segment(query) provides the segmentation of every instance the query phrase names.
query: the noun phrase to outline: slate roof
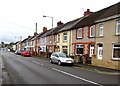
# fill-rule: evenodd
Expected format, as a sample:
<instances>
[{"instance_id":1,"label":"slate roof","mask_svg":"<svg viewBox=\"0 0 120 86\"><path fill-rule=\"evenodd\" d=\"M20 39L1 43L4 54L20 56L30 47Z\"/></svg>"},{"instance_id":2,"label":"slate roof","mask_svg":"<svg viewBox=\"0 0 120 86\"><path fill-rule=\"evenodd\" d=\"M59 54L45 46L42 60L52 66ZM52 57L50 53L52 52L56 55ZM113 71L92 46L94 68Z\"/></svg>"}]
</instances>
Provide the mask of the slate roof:
<instances>
[{"instance_id":1,"label":"slate roof","mask_svg":"<svg viewBox=\"0 0 120 86\"><path fill-rule=\"evenodd\" d=\"M33 40L38 38L45 33L42 32L40 33L35 36L34 36Z\"/></svg>"},{"instance_id":2,"label":"slate roof","mask_svg":"<svg viewBox=\"0 0 120 86\"><path fill-rule=\"evenodd\" d=\"M53 28L54 29L50 29L42 35L41 36L41 37L45 37L49 35L51 33L53 33L51 32L55 29Z\"/></svg>"},{"instance_id":3,"label":"slate roof","mask_svg":"<svg viewBox=\"0 0 120 86\"><path fill-rule=\"evenodd\" d=\"M21 43L22 43L26 42L29 38L25 38Z\"/></svg>"},{"instance_id":4,"label":"slate roof","mask_svg":"<svg viewBox=\"0 0 120 86\"><path fill-rule=\"evenodd\" d=\"M27 42L34 38L34 36L31 36L30 38L26 40Z\"/></svg>"},{"instance_id":5,"label":"slate roof","mask_svg":"<svg viewBox=\"0 0 120 86\"><path fill-rule=\"evenodd\" d=\"M120 9L118 12L118 8L120 8L120 2L116 4L109 7L103 9L99 11L92 13L88 16L83 19L79 22L73 27L70 29L76 29L86 26L95 24L95 21L101 19L106 18L111 16L116 15L119 13L120 15Z\"/></svg>"},{"instance_id":6,"label":"slate roof","mask_svg":"<svg viewBox=\"0 0 120 86\"><path fill-rule=\"evenodd\" d=\"M47 35L57 34L61 28L62 28L66 25L65 24L61 24L63 25L58 26L53 29L53 32L52 32Z\"/></svg>"},{"instance_id":7,"label":"slate roof","mask_svg":"<svg viewBox=\"0 0 120 86\"><path fill-rule=\"evenodd\" d=\"M77 18L77 19L70 21L64 24L64 25L58 32L58 33L61 32L69 30L69 29L75 25L78 21L82 19L83 18Z\"/></svg>"},{"instance_id":8,"label":"slate roof","mask_svg":"<svg viewBox=\"0 0 120 86\"><path fill-rule=\"evenodd\" d=\"M97 20L105 18L116 15L120 14L120 2L118 2L118 3L111 6L107 8L106 8L102 10L106 10L105 13L100 16Z\"/></svg>"},{"instance_id":9,"label":"slate roof","mask_svg":"<svg viewBox=\"0 0 120 86\"><path fill-rule=\"evenodd\" d=\"M14 43L16 44L15 45L20 42L18 41Z\"/></svg>"}]
</instances>

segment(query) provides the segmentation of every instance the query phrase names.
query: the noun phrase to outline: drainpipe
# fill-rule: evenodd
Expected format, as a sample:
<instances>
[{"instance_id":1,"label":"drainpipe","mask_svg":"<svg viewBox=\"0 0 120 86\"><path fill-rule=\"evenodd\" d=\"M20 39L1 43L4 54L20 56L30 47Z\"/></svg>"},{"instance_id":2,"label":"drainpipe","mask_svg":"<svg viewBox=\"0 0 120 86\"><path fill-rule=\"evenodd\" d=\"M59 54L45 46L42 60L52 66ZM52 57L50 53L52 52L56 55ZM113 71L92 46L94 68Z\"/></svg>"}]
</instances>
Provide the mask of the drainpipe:
<instances>
[{"instance_id":1,"label":"drainpipe","mask_svg":"<svg viewBox=\"0 0 120 86\"><path fill-rule=\"evenodd\" d=\"M71 45L71 31L70 29L70 33L69 42L69 55L70 57L70 53Z\"/></svg>"}]
</instances>

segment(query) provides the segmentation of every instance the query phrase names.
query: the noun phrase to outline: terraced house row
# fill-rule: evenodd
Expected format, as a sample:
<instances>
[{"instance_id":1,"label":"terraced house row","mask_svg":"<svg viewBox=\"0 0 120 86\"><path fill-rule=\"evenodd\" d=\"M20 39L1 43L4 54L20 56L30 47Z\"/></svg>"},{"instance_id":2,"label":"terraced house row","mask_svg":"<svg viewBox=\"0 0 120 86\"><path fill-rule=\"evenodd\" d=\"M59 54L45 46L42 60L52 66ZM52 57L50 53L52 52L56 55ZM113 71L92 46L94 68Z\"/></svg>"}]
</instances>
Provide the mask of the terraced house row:
<instances>
[{"instance_id":1,"label":"terraced house row","mask_svg":"<svg viewBox=\"0 0 120 86\"><path fill-rule=\"evenodd\" d=\"M64 24L61 21L57 23L57 27L47 30L47 28L45 27L43 28L43 32L39 33L40 34L34 33L34 36L30 36L22 41L21 44L21 48L23 48L30 51L35 55L41 55L42 52L49 53L51 53L57 51L63 52L70 56L81 56L89 58L91 58L91 65L103 67L120 70L120 26L120 2L118 3L103 9L96 12L90 12L90 10L88 8L86 12L84 12L84 16L68 22Z\"/></svg>"}]
</instances>

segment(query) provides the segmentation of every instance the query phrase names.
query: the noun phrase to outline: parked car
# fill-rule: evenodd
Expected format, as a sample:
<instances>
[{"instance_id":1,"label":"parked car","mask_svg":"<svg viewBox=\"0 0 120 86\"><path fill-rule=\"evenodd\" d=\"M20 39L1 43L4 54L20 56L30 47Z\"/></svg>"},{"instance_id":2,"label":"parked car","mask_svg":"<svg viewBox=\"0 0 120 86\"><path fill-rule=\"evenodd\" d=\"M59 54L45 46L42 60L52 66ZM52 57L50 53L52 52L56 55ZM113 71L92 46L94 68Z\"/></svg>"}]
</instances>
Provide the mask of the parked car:
<instances>
[{"instance_id":1,"label":"parked car","mask_svg":"<svg viewBox=\"0 0 120 86\"><path fill-rule=\"evenodd\" d=\"M20 54L23 56L31 56L30 52L28 51L24 51Z\"/></svg>"},{"instance_id":2,"label":"parked car","mask_svg":"<svg viewBox=\"0 0 120 86\"><path fill-rule=\"evenodd\" d=\"M73 65L74 64L74 60L66 55L67 54L59 52L55 52L51 54L50 58L50 62L53 63L58 63L58 65L60 65L64 63L66 64L70 64Z\"/></svg>"},{"instance_id":3,"label":"parked car","mask_svg":"<svg viewBox=\"0 0 120 86\"><path fill-rule=\"evenodd\" d=\"M10 49L6 49L8 50L9 53L10 51Z\"/></svg>"},{"instance_id":4,"label":"parked car","mask_svg":"<svg viewBox=\"0 0 120 86\"><path fill-rule=\"evenodd\" d=\"M24 51L22 50L16 50L15 53L17 55L22 55L20 54Z\"/></svg>"}]
</instances>

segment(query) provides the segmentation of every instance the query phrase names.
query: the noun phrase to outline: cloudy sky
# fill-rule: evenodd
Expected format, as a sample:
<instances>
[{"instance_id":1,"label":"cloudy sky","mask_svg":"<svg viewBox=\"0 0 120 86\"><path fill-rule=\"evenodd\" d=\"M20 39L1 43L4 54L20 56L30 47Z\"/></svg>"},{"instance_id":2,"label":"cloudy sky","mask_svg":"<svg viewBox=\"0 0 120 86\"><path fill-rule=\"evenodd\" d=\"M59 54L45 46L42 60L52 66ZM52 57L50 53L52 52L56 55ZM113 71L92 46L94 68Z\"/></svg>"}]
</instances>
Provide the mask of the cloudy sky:
<instances>
[{"instance_id":1,"label":"cloudy sky","mask_svg":"<svg viewBox=\"0 0 120 86\"><path fill-rule=\"evenodd\" d=\"M33 35L35 31L35 23L39 24L38 25L38 33L42 32L42 28L46 26L49 30L51 28L52 20L51 18L44 18L43 15L49 16L53 17L54 21L54 27L55 27L57 22L60 21L61 21L64 23L83 16L83 12L87 10L88 8L93 12L95 12L102 9L112 5L119 2L119 0L0 0L0 42L3 41L6 43L19 41L21 35L23 40L25 38L29 35Z\"/></svg>"}]
</instances>

